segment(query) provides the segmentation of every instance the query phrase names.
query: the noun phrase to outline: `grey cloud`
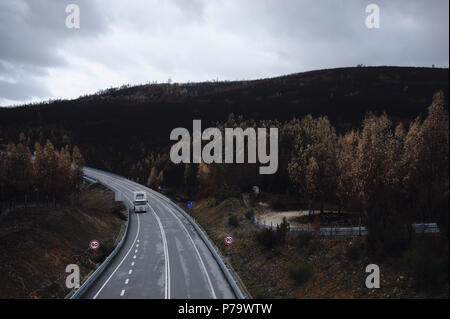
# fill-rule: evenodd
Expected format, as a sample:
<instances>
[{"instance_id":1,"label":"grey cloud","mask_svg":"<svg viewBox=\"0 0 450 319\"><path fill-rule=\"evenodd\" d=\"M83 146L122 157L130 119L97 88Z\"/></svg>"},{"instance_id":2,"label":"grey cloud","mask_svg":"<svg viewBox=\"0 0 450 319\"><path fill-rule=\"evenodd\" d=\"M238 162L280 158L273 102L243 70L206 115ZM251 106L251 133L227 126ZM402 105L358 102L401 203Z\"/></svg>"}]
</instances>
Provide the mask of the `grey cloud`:
<instances>
[{"instance_id":1,"label":"grey cloud","mask_svg":"<svg viewBox=\"0 0 450 319\"><path fill-rule=\"evenodd\" d=\"M174 0L175 5L178 6L181 11L187 20L200 21L202 21L204 17L205 4L204 0L192 0L188 1L184 0Z\"/></svg>"},{"instance_id":2,"label":"grey cloud","mask_svg":"<svg viewBox=\"0 0 450 319\"><path fill-rule=\"evenodd\" d=\"M381 28L376 30L365 28L365 8L368 3L353 0L341 1L326 0L320 1L304 1L286 0L282 3L266 0L261 1L250 0L245 2L244 9L237 15L242 19L253 11L253 16L259 17L248 22L254 33L254 37L262 41L272 40L279 45L275 51L301 69L331 66L350 66L359 63L370 64L407 65L430 66L434 64L448 67L448 38L449 34L448 1L389 1L385 0L371 1L379 5L381 16ZM232 26L233 32L242 33L241 24L236 23Z\"/></svg>"},{"instance_id":3,"label":"grey cloud","mask_svg":"<svg viewBox=\"0 0 450 319\"><path fill-rule=\"evenodd\" d=\"M48 67L63 67L67 65L67 61L58 51L66 42L71 40L95 36L106 30L104 17L99 9L88 0L70 1L86 9L81 11L81 19L84 27L75 31L66 28L65 23L67 15L65 8L68 3L64 1L46 0L35 1L31 0L0 1L0 78L6 78L11 80L0 82L0 98L5 98L13 100L26 100L34 97L41 98L48 98L50 93L49 89L35 78L46 75Z\"/></svg>"},{"instance_id":4,"label":"grey cloud","mask_svg":"<svg viewBox=\"0 0 450 319\"><path fill-rule=\"evenodd\" d=\"M0 95L2 99L6 99L10 100L21 101L31 100L35 97L46 97L50 93L38 80L34 79L27 79L26 81L22 81L19 85L12 83L6 81L0 80Z\"/></svg>"},{"instance_id":5,"label":"grey cloud","mask_svg":"<svg viewBox=\"0 0 450 319\"><path fill-rule=\"evenodd\" d=\"M71 83L69 77L88 79L92 86L79 94L85 94L112 85L111 74L119 81L139 82L172 78L176 81L196 80L257 78L330 67L353 66L360 63L371 65L448 66L449 46L449 2L445 0L415 0L405 1L377 0L365 2L358 0L337 1L333 0L244 0L126 0L92 1L26 0L0 1L0 94L0 98L23 100L32 97L47 98L65 96L64 88L58 87L58 92L48 93L53 79L48 76L49 70L57 68L67 84ZM81 10L81 29L75 32L64 27L65 7L69 3L78 3ZM365 28L365 6L371 2L378 4L381 10L381 28L377 30ZM92 65L106 69L109 73L101 71L90 72Z\"/></svg>"},{"instance_id":6,"label":"grey cloud","mask_svg":"<svg viewBox=\"0 0 450 319\"><path fill-rule=\"evenodd\" d=\"M50 92L46 86L43 86L41 81L39 81L39 76L45 75L45 69L41 68L37 68L26 64L19 65L16 63L7 63L0 61L0 100L4 99L20 101L32 100L34 97L41 98L49 97Z\"/></svg>"}]
</instances>

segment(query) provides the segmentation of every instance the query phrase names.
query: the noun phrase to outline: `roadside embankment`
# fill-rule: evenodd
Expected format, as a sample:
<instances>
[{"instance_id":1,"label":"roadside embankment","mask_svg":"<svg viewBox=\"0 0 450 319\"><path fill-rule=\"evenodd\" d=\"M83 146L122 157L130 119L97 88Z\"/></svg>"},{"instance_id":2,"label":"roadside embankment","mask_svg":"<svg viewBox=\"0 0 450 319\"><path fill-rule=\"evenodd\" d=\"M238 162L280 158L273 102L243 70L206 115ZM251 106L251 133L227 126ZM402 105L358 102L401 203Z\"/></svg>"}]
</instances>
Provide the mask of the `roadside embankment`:
<instances>
[{"instance_id":1,"label":"roadside embankment","mask_svg":"<svg viewBox=\"0 0 450 319\"><path fill-rule=\"evenodd\" d=\"M82 190L78 204L59 207L38 207L20 208L7 215L0 223L0 298L64 298L70 291L65 285L66 276L69 274L65 272L67 264L77 264L80 269L82 279L93 271L109 254L114 248L120 238L126 219L125 209L123 205L114 201L114 193L98 184L94 184ZM100 248L96 251L89 249L89 242L94 239L100 241Z\"/></svg>"},{"instance_id":2,"label":"roadside embankment","mask_svg":"<svg viewBox=\"0 0 450 319\"><path fill-rule=\"evenodd\" d=\"M253 298L430 298L448 298L448 241L439 234L418 234L416 239L407 250L398 254L383 256L369 251L366 237L326 237L298 232L287 232L285 239L280 243L277 238L277 232L273 231L274 237L261 242L263 230L258 228L251 220L250 209L257 215L261 214L257 207L248 207L242 199L230 198L218 203L211 198L197 201L190 207L180 204L205 230L208 235L220 250L227 263L231 264L245 284ZM367 274L365 270L368 264L378 264L381 274L381 289L368 289L365 285ZM233 236L233 243L228 246L223 242L227 235Z\"/></svg>"}]
</instances>

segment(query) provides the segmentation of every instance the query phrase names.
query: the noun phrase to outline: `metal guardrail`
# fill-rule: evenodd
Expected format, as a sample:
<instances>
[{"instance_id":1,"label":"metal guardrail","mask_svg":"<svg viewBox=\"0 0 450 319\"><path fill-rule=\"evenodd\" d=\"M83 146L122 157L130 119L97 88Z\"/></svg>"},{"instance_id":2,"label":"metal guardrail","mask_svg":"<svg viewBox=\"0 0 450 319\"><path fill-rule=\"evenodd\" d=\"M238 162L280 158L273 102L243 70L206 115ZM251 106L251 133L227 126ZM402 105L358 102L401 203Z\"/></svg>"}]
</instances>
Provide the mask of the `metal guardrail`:
<instances>
[{"instance_id":1,"label":"metal guardrail","mask_svg":"<svg viewBox=\"0 0 450 319\"><path fill-rule=\"evenodd\" d=\"M186 218L192 225L213 255L238 299L246 299L238 286L236 281L223 261L210 239L192 217L176 204L167 197L147 187L141 185L159 198L166 201ZM128 207L127 212L127 223L121 239L119 243L116 247L100 266L96 269L94 273L87 278L80 288L79 288L71 295L70 299L76 299L81 297L106 268L122 247L128 232L130 213ZM318 234L324 236L366 236L368 232L365 226L358 227L328 227L320 228ZM419 224L411 224L416 233L435 233L440 231L436 223L423 223ZM258 227L275 230L276 226L267 225L258 221L256 217L253 217L252 220ZM290 228L290 231L299 232L311 232L316 230L312 228L296 227L298 228ZM124 179L125 177L112 173L85 166L87 168ZM98 182L95 178L85 175L84 177L89 180L94 180ZM109 187L102 183L105 187Z\"/></svg>"},{"instance_id":2,"label":"metal guardrail","mask_svg":"<svg viewBox=\"0 0 450 319\"><path fill-rule=\"evenodd\" d=\"M348 237L363 236L368 236L368 230L364 225L359 227L322 227L316 233L322 236L344 236ZM434 233L439 232L439 228L436 223L420 223L416 224L411 224L416 233ZM274 230L278 227L271 225L267 225L261 222L255 217L253 217L253 222L260 228L264 228ZM309 228L305 227L298 227L296 228L290 228L290 231L299 232L316 232L316 231L313 227Z\"/></svg>"},{"instance_id":3,"label":"metal guardrail","mask_svg":"<svg viewBox=\"0 0 450 319\"><path fill-rule=\"evenodd\" d=\"M227 280L232 288L234 293L238 299L245 299L245 297L239 288L236 281L231 274L228 268L223 261L215 249L209 238L202 230L192 218L189 214L188 214L176 204L167 197L149 188L139 184L142 187L146 189L153 194L162 200L164 200L173 207L179 212L190 222L212 254L225 276ZM116 174L93 168L85 166L88 168L94 170L124 179L127 179L124 177Z\"/></svg>"},{"instance_id":4,"label":"metal guardrail","mask_svg":"<svg viewBox=\"0 0 450 319\"><path fill-rule=\"evenodd\" d=\"M422 223L420 224L412 224L412 226L416 233L436 233L440 231L439 227L438 227L437 223Z\"/></svg>"},{"instance_id":5,"label":"metal guardrail","mask_svg":"<svg viewBox=\"0 0 450 319\"><path fill-rule=\"evenodd\" d=\"M240 290L243 291L244 298L248 299L246 298L252 299L252 297L250 293L246 287L244 283L238 274L233 268L231 264L227 266L226 262L225 265L230 272L232 276L237 283ZM211 244L219 256L220 256L221 260L226 260L227 258L223 256L222 252L220 250L216 244L212 241L210 240ZM197 225L206 235L209 238L206 231L197 221L194 217L191 217Z\"/></svg>"},{"instance_id":6,"label":"metal guardrail","mask_svg":"<svg viewBox=\"0 0 450 319\"><path fill-rule=\"evenodd\" d=\"M103 272L117 254L122 247L124 243L127 236L128 232L130 217L130 212L128 207L127 209L127 220L124 232L121 239L115 248L103 262L84 282L70 297L70 299L77 299L81 297L91 286L95 281ZM87 176L88 181L90 179L100 182L94 178ZM109 188L108 186L102 183L102 185Z\"/></svg>"},{"instance_id":7,"label":"metal guardrail","mask_svg":"<svg viewBox=\"0 0 450 319\"><path fill-rule=\"evenodd\" d=\"M87 175L84 175L83 178L93 183L97 183L98 181L98 180L94 178Z\"/></svg>"},{"instance_id":8,"label":"metal guardrail","mask_svg":"<svg viewBox=\"0 0 450 319\"><path fill-rule=\"evenodd\" d=\"M149 188L145 187L152 193L162 199L166 201L174 208L184 216L192 225L206 245L211 252L213 256L216 260L238 299L246 299L242 292L238 286L236 281L231 274L230 271L214 247L212 243L209 238L198 225L189 214L188 214L180 207L165 196Z\"/></svg>"}]
</instances>

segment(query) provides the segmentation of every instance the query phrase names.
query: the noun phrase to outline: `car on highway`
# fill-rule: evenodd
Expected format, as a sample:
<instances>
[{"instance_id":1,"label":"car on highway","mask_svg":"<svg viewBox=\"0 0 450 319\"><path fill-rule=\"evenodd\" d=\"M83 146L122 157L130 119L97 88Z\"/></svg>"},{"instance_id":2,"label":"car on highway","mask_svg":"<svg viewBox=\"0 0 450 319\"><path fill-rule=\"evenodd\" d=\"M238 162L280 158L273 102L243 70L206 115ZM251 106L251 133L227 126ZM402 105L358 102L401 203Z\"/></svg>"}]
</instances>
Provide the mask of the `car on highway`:
<instances>
[{"instance_id":1,"label":"car on highway","mask_svg":"<svg viewBox=\"0 0 450 319\"><path fill-rule=\"evenodd\" d=\"M138 191L134 192L134 197L133 201L134 211L136 213L141 212L145 212L149 211L149 207L147 198L146 193L147 192L141 191Z\"/></svg>"}]
</instances>

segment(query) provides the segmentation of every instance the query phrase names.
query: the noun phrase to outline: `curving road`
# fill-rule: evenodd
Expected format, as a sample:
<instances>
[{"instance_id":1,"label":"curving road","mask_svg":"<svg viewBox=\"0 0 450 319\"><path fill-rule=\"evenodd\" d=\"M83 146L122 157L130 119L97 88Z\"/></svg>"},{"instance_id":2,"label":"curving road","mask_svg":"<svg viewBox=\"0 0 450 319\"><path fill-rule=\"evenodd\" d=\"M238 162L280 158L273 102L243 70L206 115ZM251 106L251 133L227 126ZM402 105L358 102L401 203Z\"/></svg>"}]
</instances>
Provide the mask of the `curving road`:
<instances>
[{"instance_id":1,"label":"curving road","mask_svg":"<svg viewBox=\"0 0 450 319\"><path fill-rule=\"evenodd\" d=\"M121 177L85 167L84 174L96 179L114 191L122 194L125 205L129 206L133 198L133 191L147 191L150 208L149 212L140 214L130 213L129 230L124 244L116 256L105 270L83 295L83 298L158 298L162 299L211 298L235 298L234 292L210 251L191 224L186 218L163 199L156 196L146 187Z\"/></svg>"}]
</instances>

